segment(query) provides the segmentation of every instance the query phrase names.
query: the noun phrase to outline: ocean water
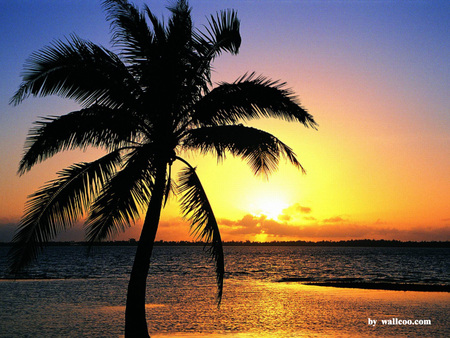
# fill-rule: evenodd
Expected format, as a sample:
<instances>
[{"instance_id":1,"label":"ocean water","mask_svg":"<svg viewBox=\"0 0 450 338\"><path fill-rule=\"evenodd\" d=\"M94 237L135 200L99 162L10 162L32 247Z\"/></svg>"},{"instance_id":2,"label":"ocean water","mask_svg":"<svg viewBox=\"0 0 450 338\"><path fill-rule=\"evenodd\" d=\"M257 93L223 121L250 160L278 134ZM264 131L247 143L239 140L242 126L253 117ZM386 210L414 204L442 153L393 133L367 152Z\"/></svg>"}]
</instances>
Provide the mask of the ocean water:
<instances>
[{"instance_id":1,"label":"ocean water","mask_svg":"<svg viewBox=\"0 0 450 338\"><path fill-rule=\"evenodd\" d=\"M390 337L450 337L450 292L383 291L379 290L351 289L305 285L304 282L340 282L403 284L450 285L450 250L443 248L390 248L246 246L224 248L226 270L223 300L221 306L217 308L214 268L212 263L200 246L155 247L148 283L147 301L147 319L152 336L227 337L325 337L346 336L365 337L369 336ZM95 247L88 257L86 247L76 246L48 247L38 261L19 279L11 280L5 271L7 247L0 247L0 337L119 337L123 335L124 309L128 279L136 247L129 246ZM431 325L383 325L380 320L429 320ZM376 325L369 325L369 320L378 320Z\"/></svg>"}]
</instances>

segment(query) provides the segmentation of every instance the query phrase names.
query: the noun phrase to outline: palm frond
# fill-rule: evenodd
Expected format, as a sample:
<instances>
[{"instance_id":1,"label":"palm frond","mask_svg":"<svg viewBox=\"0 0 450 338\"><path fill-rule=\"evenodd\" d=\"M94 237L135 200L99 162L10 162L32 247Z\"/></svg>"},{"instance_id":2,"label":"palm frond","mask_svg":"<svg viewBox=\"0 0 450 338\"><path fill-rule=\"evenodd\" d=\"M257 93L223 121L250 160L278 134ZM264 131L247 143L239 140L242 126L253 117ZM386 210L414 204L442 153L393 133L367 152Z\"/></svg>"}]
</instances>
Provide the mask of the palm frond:
<instances>
[{"instance_id":1,"label":"palm frond","mask_svg":"<svg viewBox=\"0 0 450 338\"><path fill-rule=\"evenodd\" d=\"M177 194L177 187L176 183L172 178L172 166L170 163L168 171L168 175L166 183L166 185L164 193L163 206L165 207L167 202L169 198L171 193L175 195Z\"/></svg>"},{"instance_id":2,"label":"palm frond","mask_svg":"<svg viewBox=\"0 0 450 338\"><path fill-rule=\"evenodd\" d=\"M211 152L215 154L219 160L225 158L227 151L247 161L255 175L262 175L266 177L277 169L280 157L281 156L285 157L290 163L301 170L305 173L304 169L298 161L295 154L292 149L271 134L258 129L241 125L230 125L228 126L202 127L190 130L186 135L184 141L184 146L189 149L195 150L199 150L204 153Z\"/></svg>"},{"instance_id":3,"label":"palm frond","mask_svg":"<svg viewBox=\"0 0 450 338\"><path fill-rule=\"evenodd\" d=\"M194 168L189 165L180 172L179 181L179 193L182 195L181 200L181 207L184 217L191 222L191 232L198 239L206 242L209 246L208 251L215 263L216 275L216 280L218 288L217 298L220 305L223 291L224 265L224 257L222 243L219 228L210 204L208 199ZM178 157L187 165L188 163Z\"/></svg>"},{"instance_id":4,"label":"palm frond","mask_svg":"<svg viewBox=\"0 0 450 338\"><path fill-rule=\"evenodd\" d=\"M65 98L73 99L83 105L88 106L95 103L110 107L118 107L126 103L133 104L137 95L141 92L134 79L117 55L91 42L83 40L73 34L67 42L59 40L37 52L33 53L26 62L22 76L24 80L10 102L16 106L30 95L41 96L58 95Z\"/></svg>"},{"instance_id":5,"label":"palm frond","mask_svg":"<svg viewBox=\"0 0 450 338\"><path fill-rule=\"evenodd\" d=\"M107 0L103 2L103 6L107 14L107 20L111 22L112 36L112 41L113 45L120 47L122 51L121 54L131 63L143 61L147 60L150 54L151 46L155 38L155 36L148 26L143 12L140 12L138 8L134 5L125 0ZM152 21L157 20L147 8L147 12ZM159 29L162 26L158 24L155 28Z\"/></svg>"},{"instance_id":6,"label":"palm frond","mask_svg":"<svg viewBox=\"0 0 450 338\"><path fill-rule=\"evenodd\" d=\"M208 21L208 26L205 26L206 33L198 31L195 36L198 43L204 46L210 59L211 59L219 55L223 51L227 51L232 54L236 54L239 52L239 48L241 44L240 27L240 22L237 16L237 12L233 10L229 9L227 10L221 11L215 15L211 15Z\"/></svg>"},{"instance_id":7,"label":"palm frond","mask_svg":"<svg viewBox=\"0 0 450 338\"><path fill-rule=\"evenodd\" d=\"M89 146L102 147L110 150L121 146L135 139L138 135L140 124L127 111L120 109L113 109L94 105L88 108L73 112L57 117L47 117L34 123L35 127L30 130L25 143L24 150L24 154L19 165L18 173L23 174L28 171L36 164L52 156L61 151L79 148L84 149Z\"/></svg>"},{"instance_id":8,"label":"palm frond","mask_svg":"<svg viewBox=\"0 0 450 338\"><path fill-rule=\"evenodd\" d=\"M201 80L197 82L205 94L210 90L205 85L211 85L211 62L224 51L230 52L232 54L237 54L241 43L240 28L240 22L235 11L231 10L226 10L216 14L216 16L211 15L208 24L205 28L206 32L195 30L192 31L193 45L199 57L197 61L192 63L196 74L195 78Z\"/></svg>"},{"instance_id":9,"label":"palm frond","mask_svg":"<svg viewBox=\"0 0 450 338\"><path fill-rule=\"evenodd\" d=\"M85 225L87 240L91 243L114 237L117 233L125 231L129 227L140 217L140 213L148 204L151 194L151 187L153 183L152 160L154 157L151 151L151 145L146 145L138 147L129 154L123 168L112 178L108 182L103 188L101 193L91 206L90 213Z\"/></svg>"},{"instance_id":10,"label":"palm frond","mask_svg":"<svg viewBox=\"0 0 450 338\"><path fill-rule=\"evenodd\" d=\"M300 122L307 127L316 128L317 125L312 116L298 103L296 98L290 90L284 88L286 84L273 81L262 76L256 77L254 73L240 78L233 83L222 83L217 87L213 89L199 101L194 108L193 117L194 122L203 125L210 125L233 124L241 120L247 120L257 118L269 117L282 119L288 121Z\"/></svg>"},{"instance_id":11,"label":"palm frond","mask_svg":"<svg viewBox=\"0 0 450 338\"><path fill-rule=\"evenodd\" d=\"M154 42L160 43L166 41L167 33L166 35L166 30L164 24L164 22L159 20L151 11L149 7L145 3L144 8L144 9L149 19L152 24L154 37Z\"/></svg>"},{"instance_id":12,"label":"palm frond","mask_svg":"<svg viewBox=\"0 0 450 338\"><path fill-rule=\"evenodd\" d=\"M11 271L16 273L22 269L34 259L43 245L55 237L58 233L71 227L76 221L87 209L91 199L114 173L121 160L120 153L115 151L93 162L75 164L59 172L57 179L51 181L29 197L24 215L20 222L18 231L13 239L13 246L9 253Z\"/></svg>"},{"instance_id":13,"label":"palm frond","mask_svg":"<svg viewBox=\"0 0 450 338\"><path fill-rule=\"evenodd\" d=\"M190 41L192 34L192 27L191 10L187 2L188 1L180 0L173 5L167 8L171 11L172 15L168 23L168 42L174 46L181 47L185 47Z\"/></svg>"}]
</instances>

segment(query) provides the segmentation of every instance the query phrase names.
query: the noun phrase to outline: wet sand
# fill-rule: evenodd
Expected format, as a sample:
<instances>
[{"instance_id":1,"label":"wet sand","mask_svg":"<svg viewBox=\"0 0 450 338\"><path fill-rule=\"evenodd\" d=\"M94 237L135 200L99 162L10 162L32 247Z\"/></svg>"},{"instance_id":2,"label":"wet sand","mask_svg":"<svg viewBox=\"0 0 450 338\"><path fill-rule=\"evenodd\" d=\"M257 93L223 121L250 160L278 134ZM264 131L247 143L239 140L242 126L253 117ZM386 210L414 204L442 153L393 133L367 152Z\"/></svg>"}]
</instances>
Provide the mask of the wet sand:
<instances>
[{"instance_id":1,"label":"wet sand","mask_svg":"<svg viewBox=\"0 0 450 338\"><path fill-rule=\"evenodd\" d=\"M406 291L434 292L450 292L450 285L441 285L419 284L413 284L399 283L399 284L379 282L309 282L303 284L310 285L330 287L344 288L367 289L385 290Z\"/></svg>"}]
</instances>

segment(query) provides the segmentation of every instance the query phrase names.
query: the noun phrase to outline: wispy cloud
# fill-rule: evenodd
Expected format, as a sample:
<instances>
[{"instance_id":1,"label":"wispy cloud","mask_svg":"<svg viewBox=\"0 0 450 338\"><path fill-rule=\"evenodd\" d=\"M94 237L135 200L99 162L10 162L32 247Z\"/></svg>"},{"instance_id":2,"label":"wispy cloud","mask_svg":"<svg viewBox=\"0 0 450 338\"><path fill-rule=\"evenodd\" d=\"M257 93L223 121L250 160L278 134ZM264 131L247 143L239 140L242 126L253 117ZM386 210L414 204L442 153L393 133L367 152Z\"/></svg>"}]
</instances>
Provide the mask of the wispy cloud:
<instances>
[{"instance_id":1,"label":"wispy cloud","mask_svg":"<svg viewBox=\"0 0 450 338\"><path fill-rule=\"evenodd\" d=\"M308 214L312 212L312 209L309 207L303 206L298 203L296 203L283 210L283 214L291 215L296 214Z\"/></svg>"},{"instance_id":2,"label":"wispy cloud","mask_svg":"<svg viewBox=\"0 0 450 338\"><path fill-rule=\"evenodd\" d=\"M328 218L323 220L324 223L336 223L343 222L346 220L344 219L340 216L337 216L335 217Z\"/></svg>"},{"instance_id":3,"label":"wispy cloud","mask_svg":"<svg viewBox=\"0 0 450 338\"><path fill-rule=\"evenodd\" d=\"M282 214L278 215L278 220L287 222L299 217L305 214L311 214L312 210L312 208L296 203L282 210ZM305 216L302 217L305 218Z\"/></svg>"}]
</instances>

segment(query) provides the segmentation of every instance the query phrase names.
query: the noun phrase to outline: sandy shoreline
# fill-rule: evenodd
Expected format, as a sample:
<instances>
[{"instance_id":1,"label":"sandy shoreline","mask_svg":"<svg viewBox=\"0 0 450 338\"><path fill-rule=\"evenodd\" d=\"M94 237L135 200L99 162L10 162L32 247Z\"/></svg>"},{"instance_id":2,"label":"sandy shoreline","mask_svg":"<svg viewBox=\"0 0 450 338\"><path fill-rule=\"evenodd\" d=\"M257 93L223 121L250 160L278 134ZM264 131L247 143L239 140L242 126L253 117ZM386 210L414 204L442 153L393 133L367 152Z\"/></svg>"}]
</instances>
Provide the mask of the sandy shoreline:
<instances>
[{"instance_id":1,"label":"sandy shoreline","mask_svg":"<svg viewBox=\"0 0 450 338\"><path fill-rule=\"evenodd\" d=\"M328 287L343 288L365 289L380 290L403 291L430 292L450 292L450 285L443 285L421 284L392 283L378 282L308 282L302 284L308 285Z\"/></svg>"},{"instance_id":2,"label":"sandy shoreline","mask_svg":"<svg viewBox=\"0 0 450 338\"><path fill-rule=\"evenodd\" d=\"M277 281L280 283L294 283L311 286L357 289L402 291L423 292L450 292L450 285L436 284L403 283L370 282L348 282L338 281L316 282L306 282L302 280L298 280L295 278L288 278ZM0 282L34 282L69 281L77 280L78 279L65 278L0 278ZM96 278L91 278L89 279L93 280Z\"/></svg>"}]
</instances>

